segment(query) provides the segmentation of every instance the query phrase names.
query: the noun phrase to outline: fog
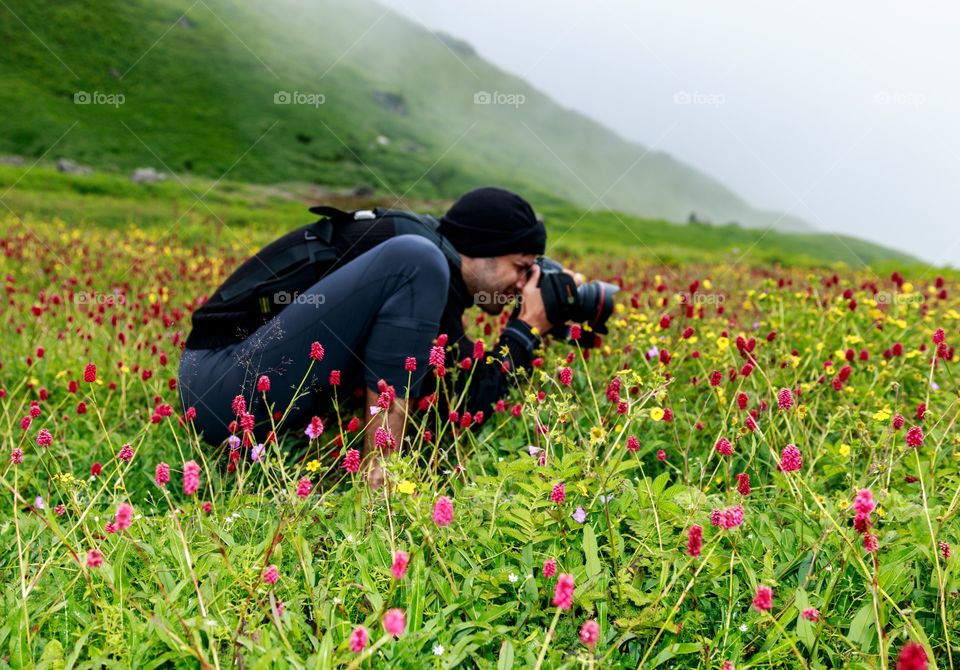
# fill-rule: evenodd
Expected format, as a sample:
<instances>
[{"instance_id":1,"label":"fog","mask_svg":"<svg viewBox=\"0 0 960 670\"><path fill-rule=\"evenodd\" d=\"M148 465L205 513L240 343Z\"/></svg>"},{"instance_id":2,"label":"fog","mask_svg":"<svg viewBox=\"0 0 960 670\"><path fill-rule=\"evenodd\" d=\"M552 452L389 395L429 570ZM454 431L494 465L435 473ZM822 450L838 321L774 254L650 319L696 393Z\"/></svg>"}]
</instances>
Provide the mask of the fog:
<instances>
[{"instance_id":1,"label":"fog","mask_svg":"<svg viewBox=\"0 0 960 670\"><path fill-rule=\"evenodd\" d=\"M468 40L485 59L524 78L563 104L587 114L629 139L661 149L718 179L754 206L796 214L821 230L847 233L902 250L933 263L960 266L960 246L955 219L960 215L960 144L957 127L960 97L956 82L960 64L960 6L946 3L826 2L791 3L678 1L668 2L504 0L381 0L385 5L418 22Z\"/></svg>"}]
</instances>

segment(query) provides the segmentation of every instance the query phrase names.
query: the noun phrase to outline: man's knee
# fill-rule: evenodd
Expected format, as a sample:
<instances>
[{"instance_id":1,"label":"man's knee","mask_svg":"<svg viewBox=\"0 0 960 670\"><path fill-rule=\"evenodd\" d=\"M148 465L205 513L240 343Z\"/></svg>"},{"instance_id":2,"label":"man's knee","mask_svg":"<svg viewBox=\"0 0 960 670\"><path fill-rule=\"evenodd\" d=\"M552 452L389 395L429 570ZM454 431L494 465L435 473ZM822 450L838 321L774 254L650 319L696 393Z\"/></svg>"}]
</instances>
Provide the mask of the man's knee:
<instances>
[{"instance_id":1,"label":"man's knee","mask_svg":"<svg viewBox=\"0 0 960 670\"><path fill-rule=\"evenodd\" d=\"M436 285L445 289L449 286L450 270L447 258L438 246L426 238L416 234L405 234L390 239L381 244L382 249L381 253L386 255L380 259L393 267L407 266L415 277L419 279L426 285Z\"/></svg>"}]
</instances>

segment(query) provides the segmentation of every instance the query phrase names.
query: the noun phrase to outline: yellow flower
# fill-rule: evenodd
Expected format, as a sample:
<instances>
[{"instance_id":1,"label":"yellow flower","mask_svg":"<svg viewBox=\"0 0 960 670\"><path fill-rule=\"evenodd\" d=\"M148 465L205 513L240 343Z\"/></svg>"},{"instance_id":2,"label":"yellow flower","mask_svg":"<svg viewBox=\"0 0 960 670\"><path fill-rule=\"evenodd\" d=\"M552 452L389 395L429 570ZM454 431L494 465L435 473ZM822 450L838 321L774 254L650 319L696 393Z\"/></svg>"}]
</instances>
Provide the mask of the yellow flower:
<instances>
[{"instance_id":1,"label":"yellow flower","mask_svg":"<svg viewBox=\"0 0 960 670\"><path fill-rule=\"evenodd\" d=\"M650 410L650 418L654 421L658 422L662 420L664 416L665 412L662 408L657 407Z\"/></svg>"},{"instance_id":2,"label":"yellow flower","mask_svg":"<svg viewBox=\"0 0 960 670\"><path fill-rule=\"evenodd\" d=\"M314 473L319 470L321 466L320 462L314 459L307 463L306 470L311 473Z\"/></svg>"},{"instance_id":3,"label":"yellow flower","mask_svg":"<svg viewBox=\"0 0 960 670\"><path fill-rule=\"evenodd\" d=\"M716 341L718 349L722 351L727 349L729 345L729 339L725 337L721 336L722 337L718 337Z\"/></svg>"},{"instance_id":4,"label":"yellow flower","mask_svg":"<svg viewBox=\"0 0 960 670\"><path fill-rule=\"evenodd\" d=\"M402 494L408 495L412 495L416 490L416 484L407 480L403 480L397 487L397 491Z\"/></svg>"},{"instance_id":5,"label":"yellow flower","mask_svg":"<svg viewBox=\"0 0 960 670\"><path fill-rule=\"evenodd\" d=\"M891 418L891 411L888 407L877 411L873 415L873 419L878 422L883 423L887 421Z\"/></svg>"},{"instance_id":6,"label":"yellow flower","mask_svg":"<svg viewBox=\"0 0 960 670\"><path fill-rule=\"evenodd\" d=\"M843 442L839 447L839 455L844 458L849 456L851 450L849 445Z\"/></svg>"},{"instance_id":7,"label":"yellow flower","mask_svg":"<svg viewBox=\"0 0 960 670\"><path fill-rule=\"evenodd\" d=\"M605 432L603 428L599 426L593 426L590 431L590 440L591 444L595 445L600 443L604 440L605 436Z\"/></svg>"}]
</instances>

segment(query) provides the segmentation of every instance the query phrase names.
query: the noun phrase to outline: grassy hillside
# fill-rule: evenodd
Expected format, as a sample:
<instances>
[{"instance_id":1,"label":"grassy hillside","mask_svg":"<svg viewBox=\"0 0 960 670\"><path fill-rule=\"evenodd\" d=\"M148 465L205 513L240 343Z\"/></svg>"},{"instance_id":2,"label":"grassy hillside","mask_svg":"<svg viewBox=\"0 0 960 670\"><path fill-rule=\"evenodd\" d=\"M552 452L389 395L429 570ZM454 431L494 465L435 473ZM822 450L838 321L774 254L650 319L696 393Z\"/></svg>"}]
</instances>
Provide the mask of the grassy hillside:
<instances>
[{"instance_id":1,"label":"grassy hillside","mask_svg":"<svg viewBox=\"0 0 960 670\"><path fill-rule=\"evenodd\" d=\"M193 177L147 185L133 185L126 177L108 174L64 175L51 166L21 167L0 165L0 191L7 206L25 221L59 219L79 228L93 225L120 228L134 226L154 232L158 243L175 238L181 243L215 242L219 236L232 240L237 232L244 231L243 237L260 243L311 220L307 207L320 201L347 209L395 205L390 196L361 197L305 190L296 184L287 189ZM582 208L545 199L532 198L538 213L544 217L548 230L548 254L582 258L591 256L634 257L668 265L692 262L718 262L747 266L778 264L811 266L838 263L858 268L866 263L876 268L920 264L915 258L862 240L828 234L795 234L727 226L687 225L611 212L589 212ZM408 203L414 210L442 214L451 202L444 199L413 199Z\"/></svg>"},{"instance_id":2,"label":"grassy hillside","mask_svg":"<svg viewBox=\"0 0 960 670\"><path fill-rule=\"evenodd\" d=\"M167 0L136 0L120 4L98 0L37 4L18 0L0 15L0 105L5 111L0 151L31 157L65 157L107 169L126 170L145 165L203 176L268 184L295 181L348 186L367 185L381 193L422 198L450 197L479 184L497 183L541 197L674 220L685 220L692 210L716 222L737 221L746 226L768 226L781 216L753 209L719 183L664 154L628 142L593 121L560 106L522 80L491 66L465 45L438 36L369 0L345 0L247 2ZM786 216L776 223L777 229L804 229L805 223ZM101 104L75 104L76 93L101 94ZM285 92L305 104L275 104L275 95ZM475 104L487 93L494 104Z\"/></svg>"}]
</instances>

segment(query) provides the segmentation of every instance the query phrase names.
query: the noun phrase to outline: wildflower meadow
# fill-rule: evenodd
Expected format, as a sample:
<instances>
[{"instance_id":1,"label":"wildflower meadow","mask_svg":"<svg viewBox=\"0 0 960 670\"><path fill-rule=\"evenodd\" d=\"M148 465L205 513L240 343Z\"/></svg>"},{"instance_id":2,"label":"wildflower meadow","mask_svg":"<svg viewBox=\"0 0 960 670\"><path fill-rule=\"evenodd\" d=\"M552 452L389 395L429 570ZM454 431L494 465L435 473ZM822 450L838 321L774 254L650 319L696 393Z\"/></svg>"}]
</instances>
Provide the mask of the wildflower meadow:
<instances>
[{"instance_id":1,"label":"wildflower meadow","mask_svg":"<svg viewBox=\"0 0 960 670\"><path fill-rule=\"evenodd\" d=\"M609 332L588 348L594 334L575 327L569 340L551 340L490 413L465 413L452 382L484 365L502 365L495 341L504 319L471 310L469 331L479 342L471 357L443 370L444 334L437 334L426 396L408 399L413 412L403 441L388 433L380 408L363 407L330 375L338 405L296 432L285 431L285 407L273 406L272 435L262 443L250 439L246 397L234 399L235 435L217 448L202 443L177 392L177 367L193 309L232 271L254 240L152 235L134 228L69 228L58 222L8 222L0 234L3 338L0 347L0 433L4 446L2 474L0 666L48 668L723 668L955 669L960 663L956 543L960 538L960 468L955 345L960 339L960 304L955 277L916 269L885 270L716 262L673 263L587 254L562 259L583 274L621 286ZM382 427L386 485L371 491L359 456L367 423ZM322 360L324 341L301 355ZM269 376L256 389L270 403ZM380 400L389 407L392 389L383 387Z\"/></svg>"}]
</instances>

